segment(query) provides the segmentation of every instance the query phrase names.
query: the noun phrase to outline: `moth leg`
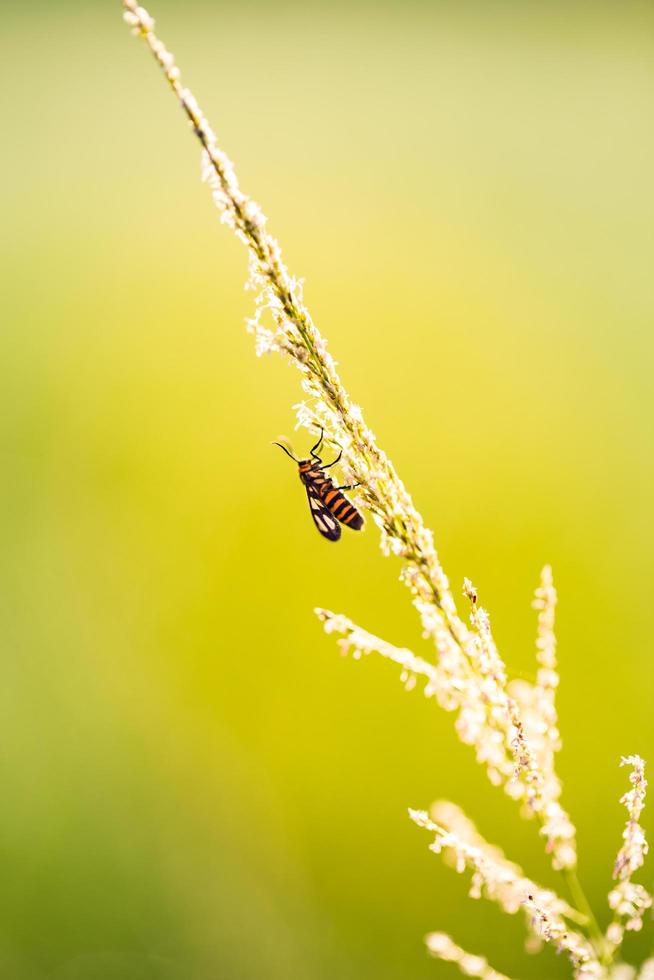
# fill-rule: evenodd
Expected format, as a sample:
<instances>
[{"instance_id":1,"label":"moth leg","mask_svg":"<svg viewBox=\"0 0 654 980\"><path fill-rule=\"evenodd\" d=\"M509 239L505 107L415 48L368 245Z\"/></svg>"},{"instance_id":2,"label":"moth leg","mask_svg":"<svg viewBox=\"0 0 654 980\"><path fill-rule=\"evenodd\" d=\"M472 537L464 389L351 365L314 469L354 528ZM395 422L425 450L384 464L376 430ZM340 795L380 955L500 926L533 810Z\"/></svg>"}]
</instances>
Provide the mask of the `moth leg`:
<instances>
[{"instance_id":1,"label":"moth leg","mask_svg":"<svg viewBox=\"0 0 654 980\"><path fill-rule=\"evenodd\" d=\"M360 482L355 484L336 487L335 489L340 490L351 490L356 488L360 486Z\"/></svg>"},{"instance_id":2,"label":"moth leg","mask_svg":"<svg viewBox=\"0 0 654 980\"><path fill-rule=\"evenodd\" d=\"M321 460L316 451L320 446L323 440L324 430L321 426L320 433L320 437L318 441L310 451L310 455L315 459Z\"/></svg>"},{"instance_id":3,"label":"moth leg","mask_svg":"<svg viewBox=\"0 0 654 980\"><path fill-rule=\"evenodd\" d=\"M338 455L334 461L322 467L323 469L327 469L335 465L338 463L342 455L343 449L342 451L342 447Z\"/></svg>"}]
</instances>

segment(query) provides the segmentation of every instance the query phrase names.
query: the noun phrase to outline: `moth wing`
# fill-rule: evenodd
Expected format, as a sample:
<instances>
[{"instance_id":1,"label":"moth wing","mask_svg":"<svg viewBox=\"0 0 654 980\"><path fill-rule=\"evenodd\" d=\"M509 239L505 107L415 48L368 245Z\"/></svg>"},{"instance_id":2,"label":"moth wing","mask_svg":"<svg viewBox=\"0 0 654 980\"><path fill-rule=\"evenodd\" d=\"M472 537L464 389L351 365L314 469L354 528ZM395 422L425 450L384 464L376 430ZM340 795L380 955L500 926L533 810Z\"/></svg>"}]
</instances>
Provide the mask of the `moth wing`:
<instances>
[{"instance_id":1,"label":"moth wing","mask_svg":"<svg viewBox=\"0 0 654 980\"><path fill-rule=\"evenodd\" d=\"M320 497L314 486L307 485L307 495L312 518L318 530L324 538L330 541L338 541L341 535L341 529L337 520L331 513Z\"/></svg>"}]
</instances>

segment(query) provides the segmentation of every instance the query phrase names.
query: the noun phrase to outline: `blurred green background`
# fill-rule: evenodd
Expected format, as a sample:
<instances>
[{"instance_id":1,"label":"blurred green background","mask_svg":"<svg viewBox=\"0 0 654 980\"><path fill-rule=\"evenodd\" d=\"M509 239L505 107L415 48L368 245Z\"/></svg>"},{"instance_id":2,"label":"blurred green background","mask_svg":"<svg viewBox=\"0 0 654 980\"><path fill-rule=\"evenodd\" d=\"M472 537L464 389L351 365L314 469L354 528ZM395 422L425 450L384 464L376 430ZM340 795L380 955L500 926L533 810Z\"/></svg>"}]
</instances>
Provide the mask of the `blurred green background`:
<instances>
[{"instance_id":1,"label":"blurred green background","mask_svg":"<svg viewBox=\"0 0 654 980\"><path fill-rule=\"evenodd\" d=\"M200 177L197 147L147 53L122 24L119 2L6 5L2 31L2 333L0 339L2 577L0 977L17 980L397 980L455 976L451 967L427 959L421 936L438 927L518 979L567 977L567 963L549 953L529 960L522 952L522 923L466 898L466 884L426 849L430 839L409 823L405 808L453 798L534 877L555 884L531 826L485 777L434 702L403 692L393 666L343 660L312 617L317 603L341 611L390 640L426 652L395 561L381 558L374 528L331 547L314 531L293 466L269 442L285 433L304 451L308 436L292 432L299 377L276 357L257 362L242 322L252 309L243 248L219 222ZM543 562L552 562L559 594L563 800L578 823L582 879L604 922L612 864L623 827L621 755L637 751L654 762L651 584L654 571L652 415L654 13L649 2L293 4L159 1L150 8L248 190L262 205L350 388L426 516L456 591L465 573L477 585L512 673L528 674L533 666L535 615L529 604ZM652 938L630 938L628 956L642 956Z\"/></svg>"}]
</instances>

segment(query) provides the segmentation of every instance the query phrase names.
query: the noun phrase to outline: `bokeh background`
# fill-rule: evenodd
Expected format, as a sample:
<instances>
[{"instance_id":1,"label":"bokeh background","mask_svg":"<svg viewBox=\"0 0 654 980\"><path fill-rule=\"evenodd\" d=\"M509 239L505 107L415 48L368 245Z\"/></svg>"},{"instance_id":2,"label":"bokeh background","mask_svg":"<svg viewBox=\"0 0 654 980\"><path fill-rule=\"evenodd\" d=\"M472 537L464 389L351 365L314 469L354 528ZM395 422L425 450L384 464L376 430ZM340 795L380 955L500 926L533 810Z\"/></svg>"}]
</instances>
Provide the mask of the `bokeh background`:
<instances>
[{"instance_id":1,"label":"bokeh background","mask_svg":"<svg viewBox=\"0 0 654 980\"><path fill-rule=\"evenodd\" d=\"M555 884L535 835L454 738L451 718L417 692L405 693L391 664L343 660L312 617L317 604L340 610L392 641L425 650L395 561L381 557L373 527L332 547L315 533L293 466L269 443L284 433L306 450L306 433L292 433L299 376L277 358L256 361L242 322L252 309L243 248L219 222L200 177L197 147L146 52L122 24L119 2L7 4L2 16L2 331L0 337L1 537L0 816L0 976L15 980L398 980L455 976L451 967L427 959L421 936L440 927L518 979L567 977L567 964L553 955L524 957L522 923L466 898L466 884L426 849L430 839L409 823L405 810L443 796L457 800L534 877ZM654 763L652 598L654 564L652 418L654 12L648 2L240 3L157 0L151 11L249 191L260 201L354 395L432 527L455 588L467 574L479 588L511 672L528 675L533 666L535 615L529 604L543 562L552 562L559 594L563 800L578 823L582 879L604 922L611 867L623 827L621 754L639 752ZM651 948L651 932L627 943L633 958Z\"/></svg>"}]
</instances>

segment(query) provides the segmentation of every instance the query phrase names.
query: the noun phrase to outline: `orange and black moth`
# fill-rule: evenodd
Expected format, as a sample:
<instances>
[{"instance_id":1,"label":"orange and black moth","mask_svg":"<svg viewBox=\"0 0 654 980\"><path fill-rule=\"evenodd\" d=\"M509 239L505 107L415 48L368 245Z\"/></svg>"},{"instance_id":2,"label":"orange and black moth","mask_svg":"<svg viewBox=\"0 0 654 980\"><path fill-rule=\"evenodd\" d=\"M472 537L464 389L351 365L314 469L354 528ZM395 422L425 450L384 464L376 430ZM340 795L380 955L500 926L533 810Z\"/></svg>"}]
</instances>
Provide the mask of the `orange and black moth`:
<instances>
[{"instance_id":1,"label":"orange and black moth","mask_svg":"<svg viewBox=\"0 0 654 980\"><path fill-rule=\"evenodd\" d=\"M339 462L343 451L330 463L324 466L318 452L323 440L322 429L320 439L310 451L310 458L297 460L282 443L275 443L298 464L298 475L305 487L313 520L318 530L327 540L336 541L341 537L341 524L358 531L363 525L363 518L356 508L344 495L341 491L352 489L357 485L337 487L325 471Z\"/></svg>"}]
</instances>

